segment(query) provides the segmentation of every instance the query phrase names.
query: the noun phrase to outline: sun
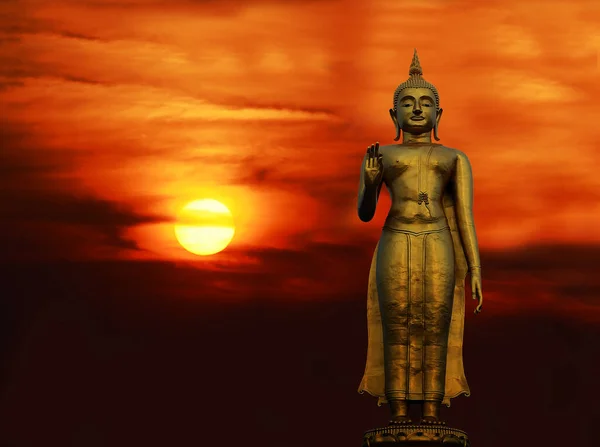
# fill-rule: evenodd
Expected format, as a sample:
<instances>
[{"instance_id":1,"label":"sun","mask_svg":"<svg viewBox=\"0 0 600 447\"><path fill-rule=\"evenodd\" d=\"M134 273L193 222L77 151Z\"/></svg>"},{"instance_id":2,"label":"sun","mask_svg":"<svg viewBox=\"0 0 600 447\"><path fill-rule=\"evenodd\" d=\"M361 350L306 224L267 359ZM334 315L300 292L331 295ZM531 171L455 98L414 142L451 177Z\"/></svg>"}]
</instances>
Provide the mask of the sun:
<instances>
[{"instance_id":1,"label":"sun","mask_svg":"<svg viewBox=\"0 0 600 447\"><path fill-rule=\"evenodd\" d=\"M184 206L178 216L177 223L174 228L176 238L183 248L196 255L205 256L217 253L225 249L234 237L235 229L232 214L224 204L214 199L203 199L193 201Z\"/></svg>"}]
</instances>

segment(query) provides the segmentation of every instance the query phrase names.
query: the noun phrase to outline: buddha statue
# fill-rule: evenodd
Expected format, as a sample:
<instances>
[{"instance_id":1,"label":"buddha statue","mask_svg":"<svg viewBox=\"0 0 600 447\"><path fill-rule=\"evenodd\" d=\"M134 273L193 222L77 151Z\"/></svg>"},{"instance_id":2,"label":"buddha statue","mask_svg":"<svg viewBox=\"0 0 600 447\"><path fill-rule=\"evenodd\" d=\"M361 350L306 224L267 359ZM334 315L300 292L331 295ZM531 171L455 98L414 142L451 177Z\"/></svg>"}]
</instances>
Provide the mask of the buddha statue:
<instances>
[{"instance_id":1,"label":"buddha statue","mask_svg":"<svg viewBox=\"0 0 600 447\"><path fill-rule=\"evenodd\" d=\"M389 111L396 130L396 142L402 137L402 143L382 146L377 143L369 146L362 162L358 199L358 214L361 221L368 222L373 218L382 186L386 186L391 198L391 206L373 257L369 278L367 307L368 343L366 367L359 389L360 393L367 392L390 406L392 424L409 424L409 405L421 404L421 424L443 424L439 413L442 403L450 407L450 399L470 392L464 373L462 351L465 308L465 281L468 272L471 282L472 298L478 300L475 313L482 310L481 266L473 214L473 186L472 171L468 157L461 151L432 142L432 135L438 141L438 128L442 114L438 91L434 85L426 81L415 49L408 79L396 88L393 98L393 108Z\"/></svg>"}]
</instances>

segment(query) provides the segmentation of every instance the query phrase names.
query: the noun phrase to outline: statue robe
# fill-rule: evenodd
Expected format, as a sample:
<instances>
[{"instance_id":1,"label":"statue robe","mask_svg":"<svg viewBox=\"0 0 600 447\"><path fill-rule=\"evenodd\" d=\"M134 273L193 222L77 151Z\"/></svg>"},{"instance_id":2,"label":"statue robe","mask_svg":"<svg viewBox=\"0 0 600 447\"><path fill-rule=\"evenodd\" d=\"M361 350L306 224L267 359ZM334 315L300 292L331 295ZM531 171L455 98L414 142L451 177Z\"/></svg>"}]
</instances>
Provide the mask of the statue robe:
<instances>
[{"instance_id":1,"label":"statue robe","mask_svg":"<svg viewBox=\"0 0 600 447\"><path fill-rule=\"evenodd\" d=\"M468 268L457 224L455 207L451 196L447 194L444 198L444 210L452 236L455 258L455 282L451 321L449 330L446 363L445 394L442 403L450 407L450 399L463 394L469 397L470 393L464 371L462 352L464 329L465 307L465 280ZM385 380L383 334L376 280L376 270L377 246L375 250L370 268L367 299L368 344L365 372L358 389L359 393L367 392L378 398L378 405L388 402L385 397Z\"/></svg>"}]
</instances>

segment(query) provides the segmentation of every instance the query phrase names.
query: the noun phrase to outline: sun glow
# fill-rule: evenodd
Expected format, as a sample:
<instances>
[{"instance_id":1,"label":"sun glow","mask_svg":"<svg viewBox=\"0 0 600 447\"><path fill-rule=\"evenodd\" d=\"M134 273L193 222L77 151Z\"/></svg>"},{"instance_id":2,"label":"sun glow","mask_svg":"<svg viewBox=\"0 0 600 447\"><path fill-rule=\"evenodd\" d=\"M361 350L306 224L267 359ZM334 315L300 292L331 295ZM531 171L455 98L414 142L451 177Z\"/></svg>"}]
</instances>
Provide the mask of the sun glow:
<instances>
[{"instance_id":1,"label":"sun glow","mask_svg":"<svg viewBox=\"0 0 600 447\"><path fill-rule=\"evenodd\" d=\"M235 229L231 212L224 204L213 199L201 199L189 203L179 212L178 221L174 228L176 238L183 248L196 255L205 256L217 253L225 249L231 241L235 233Z\"/></svg>"}]
</instances>

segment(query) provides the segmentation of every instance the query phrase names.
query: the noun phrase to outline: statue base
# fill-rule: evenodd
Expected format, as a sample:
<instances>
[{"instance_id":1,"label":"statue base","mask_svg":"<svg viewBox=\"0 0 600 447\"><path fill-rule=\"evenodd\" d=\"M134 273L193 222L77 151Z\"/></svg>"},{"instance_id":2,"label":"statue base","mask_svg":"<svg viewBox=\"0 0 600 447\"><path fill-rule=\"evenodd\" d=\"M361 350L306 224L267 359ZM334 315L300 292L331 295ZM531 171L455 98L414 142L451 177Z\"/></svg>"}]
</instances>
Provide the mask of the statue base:
<instances>
[{"instance_id":1,"label":"statue base","mask_svg":"<svg viewBox=\"0 0 600 447\"><path fill-rule=\"evenodd\" d=\"M377 428L369 430L364 434L362 447L411 447L442 446L447 447L452 446L469 447L470 443L466 433L460 430L441 425L425 424L394 424L384 428Z\"/></svg>"}]
</instances>

